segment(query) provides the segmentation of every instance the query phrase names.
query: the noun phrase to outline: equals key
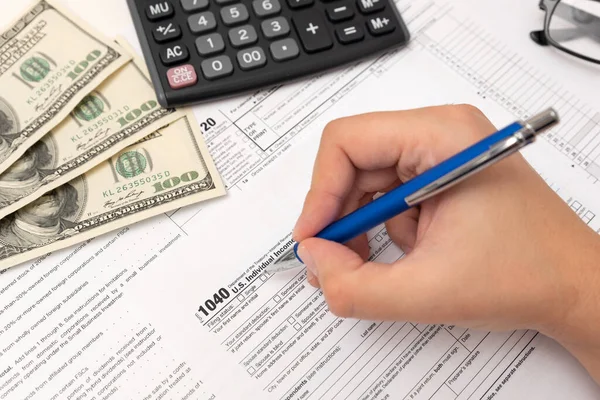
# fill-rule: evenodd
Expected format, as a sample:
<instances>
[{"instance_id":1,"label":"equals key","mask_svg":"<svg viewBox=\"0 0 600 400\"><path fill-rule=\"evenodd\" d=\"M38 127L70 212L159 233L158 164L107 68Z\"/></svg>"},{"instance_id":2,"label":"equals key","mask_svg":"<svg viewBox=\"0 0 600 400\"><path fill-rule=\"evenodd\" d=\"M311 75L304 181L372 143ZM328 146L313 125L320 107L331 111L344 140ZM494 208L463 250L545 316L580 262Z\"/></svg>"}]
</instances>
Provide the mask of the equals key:
<instances>
[{"instance_id":1,"label":"equals key","mask_svg":"<svg viewBox=\"0 0 600 400\"><path fill-rule=\"evenodd\" d=\"M336 29L336 35L340 43L344 44L348 44L356 42L362 40L364 37L364 31L361 25L355 24L346 24L348 25L341 26Z\"/></svg>"}]
</instances>

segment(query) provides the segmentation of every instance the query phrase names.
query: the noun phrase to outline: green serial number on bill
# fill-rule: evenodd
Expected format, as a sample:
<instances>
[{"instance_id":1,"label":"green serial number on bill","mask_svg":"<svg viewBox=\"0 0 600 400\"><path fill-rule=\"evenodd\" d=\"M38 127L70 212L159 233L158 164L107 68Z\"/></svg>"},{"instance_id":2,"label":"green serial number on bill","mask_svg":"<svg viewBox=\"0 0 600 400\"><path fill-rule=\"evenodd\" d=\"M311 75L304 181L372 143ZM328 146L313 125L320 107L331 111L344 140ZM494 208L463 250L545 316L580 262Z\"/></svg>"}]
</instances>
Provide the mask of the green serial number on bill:
<instances>
[{"instance_id":1,"label":"green serial number on bill","mask_svg":"<svg viewBox=\"0 0 600 400\"><path fill-rule=\"evenodd\" d=\"M163 181L165 179L170 177L171 175L170 171L166 171L158 173L149 176L137 179L127 183L108 190L103 192L103 197L105 198L120 194L129 190Z\"/></svg>"}]
</instances>

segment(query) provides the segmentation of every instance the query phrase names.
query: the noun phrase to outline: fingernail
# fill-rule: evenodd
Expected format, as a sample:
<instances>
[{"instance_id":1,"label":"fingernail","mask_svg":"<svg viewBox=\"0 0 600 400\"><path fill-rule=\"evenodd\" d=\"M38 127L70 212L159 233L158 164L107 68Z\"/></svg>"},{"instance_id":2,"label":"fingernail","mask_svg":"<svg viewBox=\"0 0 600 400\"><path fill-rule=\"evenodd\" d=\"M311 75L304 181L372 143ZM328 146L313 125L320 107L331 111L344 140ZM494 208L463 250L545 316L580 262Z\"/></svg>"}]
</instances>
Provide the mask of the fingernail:
<instances>
[{"instance_id":1,"label":"fingernail","mask_svg":"<svg viewBox=\"0 0 600 400\"><path fill-rule=\"evenodd\" d=\"M315 264L310 254L304 245L300 244L298 248L298 255L306 267L313 275L318 276L318 272Z\"/></svg>"}]
</instances>

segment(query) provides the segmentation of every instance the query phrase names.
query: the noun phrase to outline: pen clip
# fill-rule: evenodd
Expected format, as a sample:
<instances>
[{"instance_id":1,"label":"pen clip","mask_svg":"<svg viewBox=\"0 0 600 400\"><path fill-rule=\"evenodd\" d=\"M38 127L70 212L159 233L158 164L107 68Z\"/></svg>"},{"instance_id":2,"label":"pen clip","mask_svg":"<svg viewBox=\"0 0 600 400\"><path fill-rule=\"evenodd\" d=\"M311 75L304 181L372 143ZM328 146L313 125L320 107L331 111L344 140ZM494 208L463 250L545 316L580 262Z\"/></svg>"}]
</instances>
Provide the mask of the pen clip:
<instances>
[{"instance_id":1,"label":"pen clip","mask_svg":"<svg viewBox=\"0 0 600 400\"><path fill-rule=\"evenodd\" d=\"M491 146L487 152L478 157L467 162L458 168L439 178L433 182L405 198L405 202L411 207L428 199L435 196L460 182L489 165L497 162L519 150L526 145L535 140L535 135L526 135L524 131L529 129L525 126L510 136Z\"/></svg>"}]
</instances>

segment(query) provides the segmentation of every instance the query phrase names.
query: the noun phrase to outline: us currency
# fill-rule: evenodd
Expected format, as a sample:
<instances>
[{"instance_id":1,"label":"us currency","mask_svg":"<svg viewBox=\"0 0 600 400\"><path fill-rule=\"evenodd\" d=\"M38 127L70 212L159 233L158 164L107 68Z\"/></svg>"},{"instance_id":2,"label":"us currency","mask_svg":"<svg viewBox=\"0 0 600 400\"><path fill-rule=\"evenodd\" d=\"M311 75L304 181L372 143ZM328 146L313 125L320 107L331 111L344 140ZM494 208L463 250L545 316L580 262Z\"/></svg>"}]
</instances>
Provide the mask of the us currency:
<instances>
[{"instance_id":1,"label":"us currency","mask_svg":"<svg viewBox=\"0 0 600 400\"><path fill-rule=\"evenodd\" d=\"M142 60L135 55L133 60L117 71L84 98L64 120L25 152L26 153L0 175L0 219L38 198L47 192L69 181L94 167L124 148L132 144L160 128L183 116L179 110L161 108L156 99L151 82ZM133 54L128 43L119 38L119 44Z\"/></svg>"},{"instance_id":2,"label":"us currency","mask_svg":"<svg viewBox=\"0 0 600 400\"><path fill-rule=\"evenodd\" d=\"M0 34L0 173L16 161L35 143L68 116L78 103L104 80L130 60L132 56L120 46L110 41L73 15L49 0L42 0L30 7L25 14L11 24L10 28Z\"/></svg>"},{"instance_id":3,"label":"us currency","mask_svg":"<svg viewBox=\"0 0 600 400\"><path fill-rule=\"evenodd\" d=\"M53 190L0 221L0 271L38 257L154 216L195 203L225 195L226 190L204 142L199 128L192 113L186 110L186 116L155 132L84 174Z\"/></svg>"}]
</instances>

